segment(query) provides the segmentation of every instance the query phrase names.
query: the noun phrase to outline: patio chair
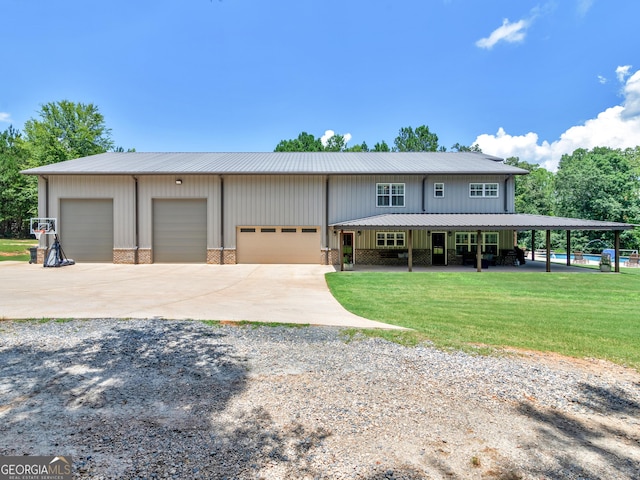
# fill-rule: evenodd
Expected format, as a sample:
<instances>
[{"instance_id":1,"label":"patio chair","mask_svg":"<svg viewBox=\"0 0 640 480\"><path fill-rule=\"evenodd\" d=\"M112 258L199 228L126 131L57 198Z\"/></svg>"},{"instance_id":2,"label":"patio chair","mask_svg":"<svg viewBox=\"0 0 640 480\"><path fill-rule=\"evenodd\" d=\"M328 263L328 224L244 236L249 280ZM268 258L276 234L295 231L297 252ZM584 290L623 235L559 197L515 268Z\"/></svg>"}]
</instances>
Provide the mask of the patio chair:
<instances>
[{"instance_id":1,"label":"patio chair","mask_svg":"<svg viewBox=\"0 0 640 480\"><path fill-rule=\"evenodd\" d=\"M639 258L640 258L638 253L632 253L629 257L625 264L626 267L640 267Z\"/></svg>"},{"instance_id":2,"label":"patio chair","mask_svg":"<svg viewBox=\"0 0 640 480\"><path fill-rule=\"evenodd\" d=\"M588 262L588 260L584 258L583 252L574 252L574 258L572 263L577 264L587 264Z\"/></svg>"}]
</instances>

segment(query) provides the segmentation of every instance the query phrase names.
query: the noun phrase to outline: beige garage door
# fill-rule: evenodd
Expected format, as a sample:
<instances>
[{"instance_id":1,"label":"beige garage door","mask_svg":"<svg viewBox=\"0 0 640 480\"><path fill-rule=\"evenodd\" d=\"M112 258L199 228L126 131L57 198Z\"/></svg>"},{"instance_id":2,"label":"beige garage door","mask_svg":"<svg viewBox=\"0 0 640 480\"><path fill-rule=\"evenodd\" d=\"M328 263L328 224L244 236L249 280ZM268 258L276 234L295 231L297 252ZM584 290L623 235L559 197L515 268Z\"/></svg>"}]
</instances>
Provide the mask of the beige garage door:
<instances>
[{"instance_id":1,"label":"beige garage door","mask_svg":"<svg viewBox=\"0 0 640 480\"><path fill-rule=\"evenodd\" d=\"M114 233L113 228L113 199L60 199L60 229L59 234L61 247L67 257L78 262L113 262Z\"/></svg>"},{"instance_id":2,"label":"beige garage door","mask_svg":"<svg viewBox=\"0 0 640 480\"><path fill-rule=\"evenodd\" d=\"M206 263L207 253L207 199L153 199L153 262L158 263Z\"/></svg>"},{"instance_id":3,"label":"beige garage door","mask_svg":"<svg viewBox=\"0 0 640 480\"><path fill-rule=\"evenodd\" d=\"M237 227L237 263L284 264L319 264L321 243L320 227L248 227Z\"/></svg>"}]
</instances>

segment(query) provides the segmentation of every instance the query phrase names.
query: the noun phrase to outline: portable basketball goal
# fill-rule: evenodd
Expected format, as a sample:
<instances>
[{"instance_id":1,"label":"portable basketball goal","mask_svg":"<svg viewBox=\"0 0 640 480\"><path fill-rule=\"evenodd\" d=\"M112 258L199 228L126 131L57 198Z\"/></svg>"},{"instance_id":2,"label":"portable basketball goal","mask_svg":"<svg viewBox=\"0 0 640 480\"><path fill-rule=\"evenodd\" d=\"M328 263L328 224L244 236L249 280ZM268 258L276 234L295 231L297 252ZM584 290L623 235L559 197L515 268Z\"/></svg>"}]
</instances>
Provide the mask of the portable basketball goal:
<instances>
[{"instance_id":1,"label":"portable basketball goal","mask_svg":"<svg viewBox=\"0 0 640 480\"><path fill-rule=\"evenodd\" d=\"M75 261L67 258L60 244L57 232L57 218L39 217L31 218L30 225L30 233L34 235L38 241L41 239L42 235L53 235L54 239L53 243L47 249L44 259L43 266L46 267L57 267L75 264Z\"/></svg>"}]
</instances>

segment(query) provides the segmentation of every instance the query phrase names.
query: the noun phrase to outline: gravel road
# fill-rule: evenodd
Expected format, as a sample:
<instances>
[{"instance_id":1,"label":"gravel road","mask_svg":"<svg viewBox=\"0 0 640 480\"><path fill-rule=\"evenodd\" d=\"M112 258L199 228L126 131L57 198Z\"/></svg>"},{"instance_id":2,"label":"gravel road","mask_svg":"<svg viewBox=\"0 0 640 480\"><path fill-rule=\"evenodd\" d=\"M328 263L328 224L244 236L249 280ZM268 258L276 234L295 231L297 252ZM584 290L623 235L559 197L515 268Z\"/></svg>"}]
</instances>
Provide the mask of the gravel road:
<instances>
[{"instance_id":1,"label":"gravel road","mask_svg":"<svg viewBox=\"0 0 640 480\"><path fill-rule=\"evenodd\" d=\"M405 347L377 339L346 340L342 329L327 327L298 328L213 325L191 321L98 319L61 322L0 322L0 455L72 455L77 478L108 479L402 479L640 479L640 373L598 361L568 359L532 353L484 356L438 350L429 346Z\"/></svg>"}]
</instances>

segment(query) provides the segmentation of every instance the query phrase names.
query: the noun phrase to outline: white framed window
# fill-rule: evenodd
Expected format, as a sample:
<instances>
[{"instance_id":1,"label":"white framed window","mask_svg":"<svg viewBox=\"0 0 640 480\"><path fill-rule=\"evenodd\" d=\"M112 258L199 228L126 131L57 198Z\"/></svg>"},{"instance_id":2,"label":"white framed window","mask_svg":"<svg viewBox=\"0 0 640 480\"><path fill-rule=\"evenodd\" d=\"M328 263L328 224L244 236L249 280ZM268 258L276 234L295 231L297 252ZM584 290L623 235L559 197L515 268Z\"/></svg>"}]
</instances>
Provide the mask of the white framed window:
<instances>
[{"instance_id":1,"label":"white framed window","mask_svg":"<svg viewBox=\"0 0 640 480\"><path fill-rule=\"evenodd\" d=\"M456 242L456 253L459 255L463 255L467 253L476 253L477 249L477 232L456 232L455 236ZM482 249L482 253L488 253L497 255L498 251L498 244L499 236L497 232L483 232L483 239L481 247Z\"/></svg>"},{"instance_id":2,"label":"white framed window","mask_svg":"<svg viewBox=\"0 0 640 480\"><path fill-rule=\"evenodd\" d=\"M444 183L434 183L434 197L437 198L444 198Z\"/></svg>"},{"instance_id":3,"label":"white framed window","mask_svg":"<svg viewBox=\"0 0 640 480\"><path fill-rule=\"evenodd\" d=\"M376 183L377 199L377 207L405 207L405 183Z\"/></svg>"},{"instance_id":4,"label":"white framed window","mask_svg":"<svg viewBox=\"0 0 640 480\"><path fill-rule=\"evenodd\" d=\"M381 248L392 247L405 247L405 232L376 232L376 243L377 247Z\"/></svg>"},{"instance_id":5,"label":"white framed window","mask_svg":"<svg viewBox=\"0 0 640 480\"><path fill-rule=\"evenodd\" d=\"M499 197L499 190L498 183L469 183L469 196L473 198L495 198Z\"/></svg>"}]
</instances>

